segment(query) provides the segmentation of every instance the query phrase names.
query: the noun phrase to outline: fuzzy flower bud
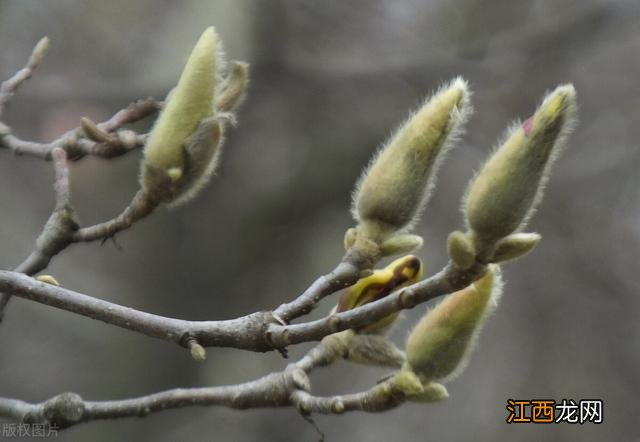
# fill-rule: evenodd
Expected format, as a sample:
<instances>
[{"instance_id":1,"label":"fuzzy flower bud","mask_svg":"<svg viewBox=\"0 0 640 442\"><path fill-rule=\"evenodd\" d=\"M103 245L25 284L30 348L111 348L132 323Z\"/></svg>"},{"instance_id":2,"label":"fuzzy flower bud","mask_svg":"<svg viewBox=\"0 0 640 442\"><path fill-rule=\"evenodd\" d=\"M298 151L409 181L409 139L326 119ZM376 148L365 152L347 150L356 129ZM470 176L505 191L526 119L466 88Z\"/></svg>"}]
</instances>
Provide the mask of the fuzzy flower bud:
<instances>
[{"instance_id":1,"label":"fuzzy flower bud","mask_svg":"<svg viewBox=\"0 0 640 442\"><path fill-rule=\"evenodd\" d=\"M438 166L451 142L464 122L469 111L467 83L462 79L457 78L437 92L397 130L391 139L378 153L361 177L354 194L352 212L359 225L359 233L377 242L381 241L398 231L410 228L418 219L428 199Z\"/></svg>"},{"instance_id":2,"label":"fuzzy flower bud","mask_svg":"<svg viewBox=\"0 0 640 442\"><path fill-rule=\"evenodd\" d=\"M482 278L469 286L448 296L435 308L427 313L419 322L409 335L406 345L406 364L403 369L415 373L424 383L445 378L450 379L462 371L485 319L495 307L501 291L501 282L496 268L492 266Z\"/></svg>"},{"instance_id":3,"label":"fuzzy flower bud","mask_svg":"<svg viewBox=\"0 0 640 442\"><path fill-rule=\"evenodd\" d=\"M528 119L521 125L511 130L505 142L490 158L469 185L464 208L468 225L475 237L476 243L485 247L521 228L525 225L542 196L549 170L573 124L575 111L575 91L573 86L569 84L560 86L548 95L532 117Z\"/></svg>"},{"instance_id":4,"label":"fuzzy flower bud","mask_svg":"<svg viewBox=\"0 0 640 442\"><path fill-rule=\"evenodd\" d=\"M420 280L423 274L422 262L418 258L412 255L407 255L392 262L386 268L374 271L371 275L361 279L343 292L334 312L343 312L383 298L395 290L412 284ZM394 313L373 324L358 329L358 333L379 333L385 331L397 317L399 313Z\"/></svg>"},{"instance_id":5,"label":"fuzzy flower bud","mask_svg":"<svg viewBox=\"0 0 640 442\"><path fill-rule=\"evenodd\" d=\"M218 74L220 52L217 35L211 26L200 37L187 62L177 85L168 97L164 108L160 114L151 132L145 148L141 174L141 186L152 196L163 202L179 202L194 194L202 185L202 177L207 177L215 165L216 156L222 137L222 127L214 117L214 98Z\"/></svg>"}]
</instances>

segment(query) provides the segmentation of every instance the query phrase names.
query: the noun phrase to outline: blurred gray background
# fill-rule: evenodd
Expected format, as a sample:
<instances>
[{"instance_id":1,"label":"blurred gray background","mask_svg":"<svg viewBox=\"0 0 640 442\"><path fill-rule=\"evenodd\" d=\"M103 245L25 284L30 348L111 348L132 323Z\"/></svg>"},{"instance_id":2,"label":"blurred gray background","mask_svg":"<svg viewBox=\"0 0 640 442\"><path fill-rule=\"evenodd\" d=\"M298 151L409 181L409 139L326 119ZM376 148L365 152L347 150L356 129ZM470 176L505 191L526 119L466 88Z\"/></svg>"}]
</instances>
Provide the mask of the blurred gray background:
<instances>
[{"instance_id":1,"label":"blurred gray background","mask_svg":"<svg viewBox=\"0 0 640 442\"><path fill-rule=\"evenodd\" d=\"M417 231L427 244L419 253L433 273L446 263L445 236L462 225L459 200L470 177L512 119L528 117L547 89L572 81L578 90L580 123L555 170L543 203L530 228L545 238L531 256L505 267L506 291L497 313L488 324L467 370L449 386L450 400L433 406L410 405L379 415L357 413L315 418L329 441L394 440L640 441L640 289L640 159L639 144L640 2L583 0L497 1L464 0L238 1L70 1L0 0L0 76L5 78L22 66L36 41L45 34L52 38L51 51L36 75L16 95L4 117L21 137L49 141L77 124L83 115L100 121L139 96L163 97L175 82L192 44L206 26L216 25L230 57L252 63L251 93L239 113L239 127L229 133L219 173L193 203L172 211L162 210L117 237L122 252L111 244L77 244L55 259L49 270L68 288L158 314L191 319L223 319L273 307L294 296L341 258L343 231L353 224L348 211L352 186L373 151L422 99L442 82L461 74L470 81L475 109L466 136L441 170L436 192ZM286 366L281 356L211 348L206 362L198 365L179 347L16 298L0 328L0 395L38 401L64 391L74 391L91 400L125 398L170 388L238 383ZM292 409L241 412L215 408L191 408L160 413L143 419L96 422L65 430L59 441L317 441L315 430ZM53 206L51 164L0 151L0 268L12 268L26 256ZM85 225L117 215L137 189L138 152L112 161L86 159L72 166L73 201ZM506 399L603 399L604 424L506 425ZM342 363L314 374L315 392L330 394L367 388L386 372ZM422 304L397 326L392 336L400 343L426 307ZM290 349L294 359L312 344ZM329 310L334 299L326 301L315 317Z\"/></svg>"}]
</instances>

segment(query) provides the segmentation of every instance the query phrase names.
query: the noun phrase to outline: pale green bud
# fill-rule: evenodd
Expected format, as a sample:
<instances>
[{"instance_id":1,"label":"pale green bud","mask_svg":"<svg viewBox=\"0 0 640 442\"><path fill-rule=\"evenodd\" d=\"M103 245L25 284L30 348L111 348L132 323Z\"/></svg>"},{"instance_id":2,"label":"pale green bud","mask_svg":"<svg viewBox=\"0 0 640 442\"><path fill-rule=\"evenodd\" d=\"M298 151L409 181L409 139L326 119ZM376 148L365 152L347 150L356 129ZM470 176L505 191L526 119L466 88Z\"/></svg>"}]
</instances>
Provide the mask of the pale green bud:
<instances>
[{"instance_id":1,"label":"pale green bud","mask_svg":"<svg viewBox=\"0 0 640 442\"><path fill-rule=\"evenodd\" d=\"M221 126L210 119L214 117L215 88L218 80L219 50L218 37L211 26L202 35L193 50L187 62L177 85L170 94L151 132L144 151L144 159L142 163L141 184L148 194L163 202L175 202L180 198L193 193L193 185L201 182L201 178L213 168L212 163L221 140ZM210 162L202 164L202 160Z\"/></svg>"},{"instance_id":2,"label":"pale green bud","mask_svg":"<svg viewBox=\"0 0 640 442\"><path fill-rule=\"evenodd\" d=\"M44 36L37 43L32 51L31 57L30 57L28 65L33 68L34 63L38 63L44 57L48 50L50 46L50 40L48 36Z\"/></svg>"},{"instance_id":3,"label":"pale green bud","mask_svg":"<svg viewBox=\"0 0 640 442\"><path fill-rule=\"evenodd\" d=\"M414 251L422 246L423 240L421 236L412 234L397 234L383 241L380 245L380 251L383 257L397 255Z\"/></svg>"},{"instance_id":4,"label":"pale green bud","mask_svg":"<svg viewBox=\"0 0 640 442\"><path fill-rule=\"evenodd\" d=\"M467 269L473 265L476 259L475 250L473 243L465 233L459 231L455 231L450 233L447 240L447 247L448 255L457 266L463 269Z\"/></svg>"},{"instance_id":5,"label":"pale green bud","mask_svg":"<svg viewBox=\"0 0 640 442\"><path fill-rule=\"evenodd\" d=\"M497 267L491 265L485 276L464 289L449 295L436 307L425 315L410 333L406 345L406 354L407 362L404 370L413 371L424 382L440 379L450 379L463 370L485 318L495 307L501 291L501 283Z\"/></svg>"},{"instance_id":6,"label":"pale green bud","mask_svg":"<svg viewBox=\"0 0 640 442\"><path fill-rule=\"evenodd\" d=\"M517 233L508 236L500 240L496 244L495 251L491 259L491 262L496 263L515 259L525 255L535 248L541 239L540 235L536 233Z\"/></svg>"},{"instance_id":7,"label":"pale green bud","mask_svg":"<svg viewBox=\"0 0 640 442\"><path fill-rule=\"evenodd\" d=\"M356 242L357 237L358 235L357 230L357 228L353 228L353 227L348 229L345 233L344 240L344 246L345 250L347 250L354 246Z\"/></svg>"},{"instance_id":8,"label":"pale green bud","mask_svg":"<svg viewBox=\"0 0 640 442\"><path fill-rule=\"evenodd\" d=\"M475 235L477 249L491 246L493 242L510 234L525 225L542 196L549 170L573 124L575 111L575 90L571 84L560 86L548 95L532 117L519 126L511 130L503 145L492 155L469 185L464 208L468 225Z\"/></svg>"},{"instance_id":9,"label":"pale green bud","mask_svg":"<svg viewBox=\"0 0 640 442\"><path fill-rule=\"evenodd\" d=\"M401 370L394 375L392 379L392 383L394 388L400 391L407 396L413 396L418 395L424 392L424 388L422 382L415 373L409 370Z\"/></svg>"},{"instance_id":10,"label":"pale green bud","mask_svg":"<svg viewBox=\"0 0 640 442\"><path fill-rule=\"evenodd\" d=\"M52 285L56 286L60 286L60 284L56 278L54 276L50 275L38 275L35 279L41 282Z\"/></svg>"},{"instance_id":11,"label":"pale green bud","mask_svg":"<svg viewBox=\"0 0 640 442\"><path fill-rule=\"evenodd\" d=\"M430 403L439 402L448 398L449 394L445 386L439 383L435 382L430 382L423 386L423 391L420 393L408 396L407 399L412 402L425 403Z\"/></svg>"},{"instance_id":12,"label":"pale green bud","mask_svg":"<svg viewBox=\"0 0 640 442\"><path fill-rule=\"evenodd\" d=\"M457 78L435 94L397 130L390 140L378 153L362 175L354 193L352 212L359 225L359 232L376 241L381 241L398 230L409 229L418 219L428 199L439 164L452 140L459 131L469 111L467 83L462 78Z\"/></svg>"},{"instance_id":13,"label":"pale green bud","mask_svg":"<svg viewBox=\"0 0 640 442\"><path fill-rule=\"evenodd\" d=\"M195 361L202 362L206 360L206 351L204 347L195 341L190 341L189 346L190 353L192 357Z\"/></svg>"}]
</instances>

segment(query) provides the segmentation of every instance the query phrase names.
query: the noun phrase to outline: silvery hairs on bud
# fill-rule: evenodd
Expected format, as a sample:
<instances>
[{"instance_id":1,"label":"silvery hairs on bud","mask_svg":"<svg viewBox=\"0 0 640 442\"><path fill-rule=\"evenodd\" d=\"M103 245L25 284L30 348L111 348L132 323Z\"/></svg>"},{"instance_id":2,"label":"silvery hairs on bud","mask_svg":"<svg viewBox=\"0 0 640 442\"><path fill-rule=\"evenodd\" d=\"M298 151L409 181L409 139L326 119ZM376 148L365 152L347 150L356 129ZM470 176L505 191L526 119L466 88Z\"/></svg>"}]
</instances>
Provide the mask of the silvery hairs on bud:
<instances>
[{"instance_id":1,"label":"silvery hairs on bud","mask_svg":"<svg viewBox=\"0 0 640 442\"><path fill-rule=\"evenodd\" d=\"M353 196L352 211L353 217L359 224L360 233L373 240L379 242L399 231L408 230L417 222L427 202L435 182L436 173L446 153L452 146L471 110L467 83L459 77L442 87L434 94L398 128L387 143L379 150L361 176Z\"/></svg>"},{"instance_id":2,"label":"silvery hairs on bud","mask_svg":"<svg viewBox=\"0 0 640 442\"><path fill-rule=\"evenodd\" d=\"M403 370L410 370L420 377L423 382L434 380L442 380L446 382L454 378L463 371L474 348L478 337L484 323L497 306L502 290L502 283L498 266L492 265L482 278L463 289L449 295L437 306L426 313L410 333L405 347L407 362Z\"/></svg>"},{"instance_id":3,"label":"silvery hairs on bud","mask_svg":"<svg viewBox=\"0 0 640 442\"><path fill-rule=\"evenodd\" d=\"M220 73L224 58L219 40L213 27L209 27L201 36L192 51L176 86L169 94L164 108L161 112L151 132L145 147L140 180L142 187L152 198L167 203L176 204L184 201L195 195L208 179L215 167L223 136L223 127L219 120L216 105L216 89L220 81Z\"/></svg>"},{"instance_id":4,"label":"silvery hairs on bud","mask_svg":"<svg viewBox=\"0 0 640 442\"><path fill-rule=\"evenodd\" d=\"M480 243L492 243L524 227L541 199L551 166L561 151L567 136L573 128L575 121L575 91L572 85L562 85L547 95L532 117L510 129L500 146L490 157L469 184L464 201L463 208L468 226Z\"/></svg>"}]
</instances>

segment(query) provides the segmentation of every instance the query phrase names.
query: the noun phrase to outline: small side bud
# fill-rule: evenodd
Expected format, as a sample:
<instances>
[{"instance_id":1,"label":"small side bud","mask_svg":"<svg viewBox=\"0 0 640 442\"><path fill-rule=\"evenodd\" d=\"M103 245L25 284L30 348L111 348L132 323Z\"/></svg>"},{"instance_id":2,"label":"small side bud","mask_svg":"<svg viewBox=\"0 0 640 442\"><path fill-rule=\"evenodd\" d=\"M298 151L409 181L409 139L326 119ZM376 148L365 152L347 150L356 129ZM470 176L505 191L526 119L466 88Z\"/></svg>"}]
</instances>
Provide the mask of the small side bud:
<instances>
[{"instance_id":1,"label":"small side bud","mask_svg":"<svg viewBox=\"0 0 640 442\"><path fill-rule=\"evenodd\" d=\"M345 233L344 240L344 246L345 250L347 250L351 248L355 244L357 236L357 229L352 227L352 228L347 229Z\"/></svg>"},{"instance_id":2,"label":"small side bud","mask_svg":"<svg viewBox=\"0 0 640 442\"><path fill-rule=\"evenodd\" d=\"M468 235L460 231L454 231L449 234L447 241L447 251L449 256L457 266L463 269L469 269L474 263L476 258L475 249L473 243L469 238Z\"/></svg>"},{"instance_id":3,"label":"small side bud","mask_svg":"<svg viewBox=\"0 0 640 442\"><path fill-rule=\"evenodd\" d=\"M418 395L424 392L424 388L422 382L415 373L409 370L401 370L393 376L392 381L391 381L394 388L400 391L407 396L411 396Z\"/></svg>"},{"instance_id":4,"label":"small side bud","mask_svg":"<svg viewBox=\"0 0 640 442\"><path fill-rule=\"evenodd\" d=\"M544 187L552 164L557 156L566 137L573 125L576 104L575 91L572 85L562 85L548 95L532 117L518 127L512 129L502 146L493 154L469 185L464 208L468 225L475 235L477 248L481 245L485 247L521 228L525 225L542 197Z\"/></svg>"},{"instance_id":5,"label":"small side bud","mask_svg":"<svg viewBox=\"0 0 640 442\"><path fill-rule=\"evenodd\" d=\"M48 36L45 36L38 41L33 50L29 62L29 66L32 67L38 64L46 54L50 46L50 40Z\"/></svg>"},{"instance_id":6,"label":"small side bud","mask_svg":"<svg viewBox=\"0 0 640 442\"><path fill-rule=\"evenodd\" d=\"M95 122L88 118L82 116L81 121L81 127L86 137L93 141L100 143L112 143L117 141L117 137L104 131L99 128Z\"/></svg>"},{"instance_id":7,"label":"small side bud","mask_svg":"<svg viewBox=\"0 0 640 442\"><path fill-rule=\"evenodd\" d=\"M378 153L360 178L354 194L352 209L353 216L362 228L362 232L372 240L380 241L397 231L410 228L418 219L428 199L438 167L452 140L463 124L469 111L467 83L462 78L457 78L434 94L431 98L398 129L391 139Z\"/></svg>"},{"instance_id":8,"label":"small side bud","mask_svg":"<svg viewBox=\"0 0 640 442\"><path fill-rule=\"evenodd\" d=\"M406 345L407 369L417 374L423 382L445 378L450 379L462 371L485 319L495 307L501 290L501 281L496 266L491 266L483 277L466 288L447 296L439 305L425 315L410 333Z\"/></svg>"},{"instance_id":9,"label":"small side bud","mask_svg":"<svg viewBox=\"0 0 640 442\"><path fill-rule=\"evenodd\" d=\"M497 263L515 259L524 256L533 250L541 240L541 236L536 233L518 233L507 236L496 243L496 248L490 262Z\"/></svg>"},{"instance_id":10,"label":"small side bud","mask_svg":"<svg viewBox=\"0 0 640 442\"><path fill-rule=\"evenodd\" d=\"M380 251L383 257L397 255L412 252L423 246L423 239L421 236L412 234L398 234L387 239L380 244Z\"/></svg>"},{"instance_id":11,"label":"small side bud","mask_svg":"<svg viewBox=\"0 0 640 442\"><path fill-rule=\"evenodd\" d=\"M56 286L60 286L60 284L57 280L56 278L51 275L40 275L36 277L36 281L37 280L44 283Z\"/></svg>"},{"instance_id":12,"label":"small side bud","mask_svg":"<svg viewBox=\"0 0 640 442\"><path fill-rule=\"evenodd\" d=\"M191 339L188 343L189 350L191 355L194 360L198 362L202 362L206 360L206 351L204 347L198 343L195 339Z\"/></svg>"},{"instance_id":13,"label":"small side bud","mask_svg":"<svg viewBox=\"0 0 640 442\"><path fill-rule=\"evenodd\" d=\"M412 402L423 403L430 403L439 402L448 398L449 394L445 386L439 383L435 382L431 382L423 386L423 392L413 395L407 397L408 400Z\"/></svg>"},{"instance_id":14,"label":"small side bud","mask_svg":"<svg viewBox=\"0 0 640 442\"><path fill-rule=\"evenodd\" d=\"M423 274L423 267L420 259L412 255L407 255L394 261L383 269L374 271L371 275L361 279L354 285L344 290L334 311L341 312L353 309L365 304L381 299L395 290L412 284L420 280ZM394 313L370 325L357 329L358 333L382 333L387 330L397 317L399 313Z\"/></svg>"},{"instance_id":15,"label":"small side bud","mask_svg":"<svg viewBox=\"0 0 640 442\"><path fill-rule=\"evenodd\" d=\"M199 183L207 170L211 168L208 164L203 165L192 156L196 150L200 158L214 158L220 141L220 128L209 122L214 116L215 89L218 79L218 68L222 61L217 58L221 55L217 35L211 26L202 35L195 46L187 62L177 85L170 94L150 134L145 147L141 175L141 186L155 199L165 202L174 202L187 193L193 192L195 183ZM194 148L195 140L199 141L198 147Z\"/></svg>"}]
</instances>

